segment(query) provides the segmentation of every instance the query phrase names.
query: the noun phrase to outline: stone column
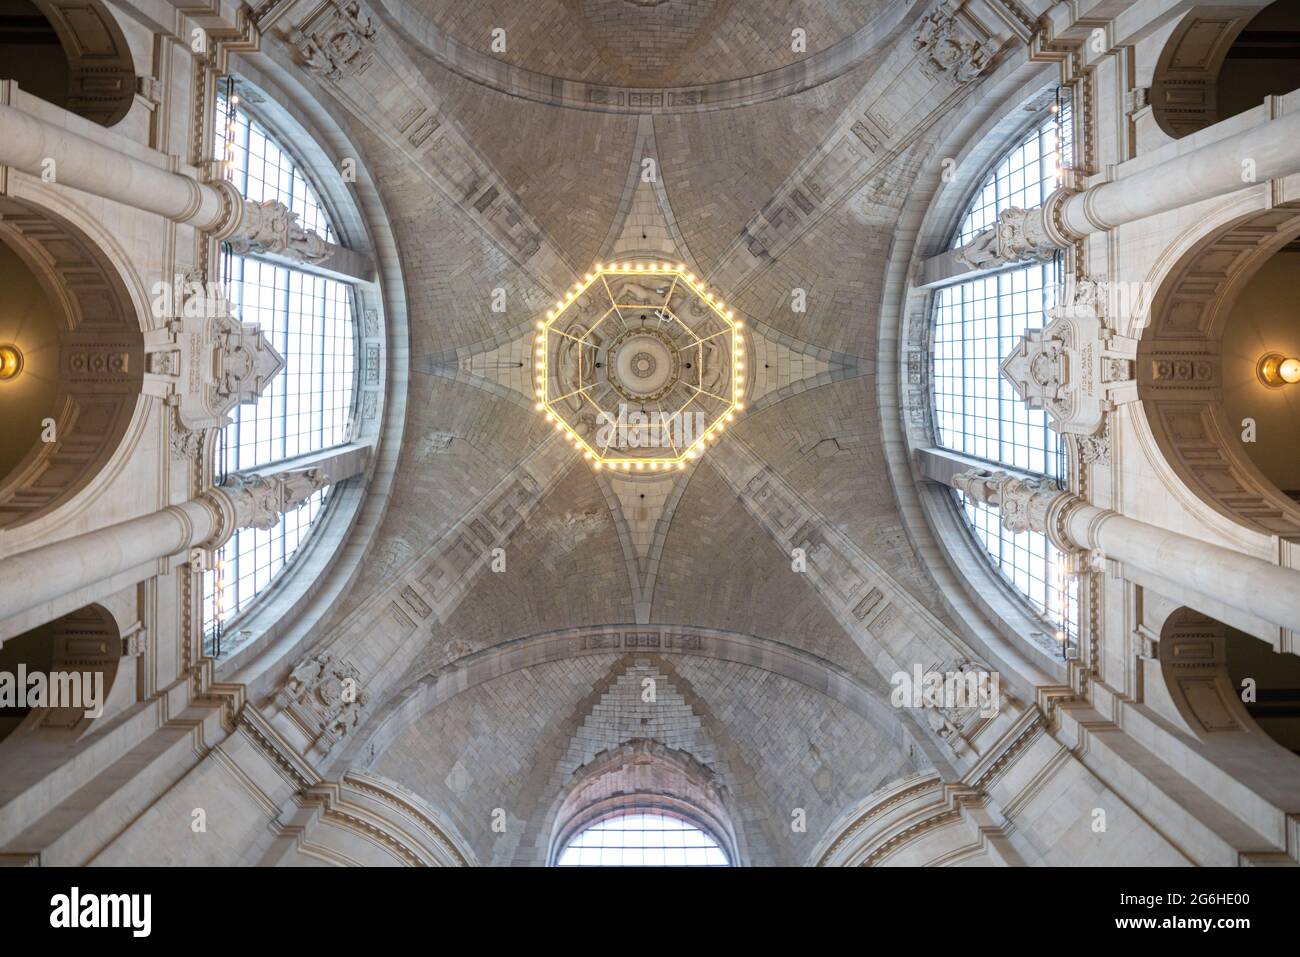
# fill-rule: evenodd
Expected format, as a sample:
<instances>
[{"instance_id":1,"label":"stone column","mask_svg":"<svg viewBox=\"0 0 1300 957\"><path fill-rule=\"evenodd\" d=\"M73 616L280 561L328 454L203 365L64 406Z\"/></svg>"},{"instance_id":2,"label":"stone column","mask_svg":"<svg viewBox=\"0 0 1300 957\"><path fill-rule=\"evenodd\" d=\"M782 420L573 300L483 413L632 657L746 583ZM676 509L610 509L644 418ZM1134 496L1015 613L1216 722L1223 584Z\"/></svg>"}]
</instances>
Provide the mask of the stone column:
<instances>
[{"instance_id":1,"label":"stone column","mask_svg":"<svg viewBox=\"0 0 1300 957\"><path fill-rule=\"evenodd\" d=\"M44 173L55 182L206 230L220 230L238 221L236 209L243 201L231 183L206 185L191 177L161 169L137 157L131 156L27 113L14 106L0 105L0 163L39 177Z\"/></svg>"},{"instance_id":2,"label":"stone column","mask_svg":"<svg viewBox=\"0 0 1300 957\"><path fill-rule=\"evenodd\" d=\"M172 172L63 128L13 106L0 104L0 163L35 176L51 176L56 184L77 189L210 232L218 239L230 241L235 251L273 254L299 262L320 263L337 258L342 272L368 278L368 263L354 262L356 255L297 225L297 215L275 199L258 203L244 199L230 182L203 183L190 176Z\"/></svg>"},{"instance_id":3,"label":"stone column","mask_svg":"<svg viewBox=\"0 0 1300 957\"><path fill-rule=\"evenodd\" d=\"M1012 263L1044 259L1088 235L1229 193L1256 183L1282 178L1300 172L1300 111L1263 122L1245 132L1211 143L1122 178L1083 190L1059 189L1042 206L1027 210L1012 207L1002 210L995 225L961 247L927 259L918 278L918 286L940 285Z\"/></svg>"},{"instance_id":4,"label":"stone column","mask_svg":"<svg viewBox=\"0 0 1300 957\"><path fill-rule=\"evenodd\" d=\"M1058 244L1242 189L1254 183L1278 179L1300 172L1300 111L1266 121L1240 134L1211 143L1113 182L1100 184L1080 192L1059 192L1046 203L1044 223Z\"/></svg>"},{"instance_id":5,"label":"stone column","mask_svg":"<svg viewBox=\"0 0 1300 957\"><path fill-rule=\"evenodd\" d=\"M949 483L975 500L998 508L1003 526L1014 533L1032 530L1045 534L1064 552L1083 552L1129 565L1219 603L1286 628L1300 628L1300 570L1284 568L1238 552L1180 534L1092 505L1075 494L1063 490L1050 480L985 469L972 469L954 474Z\"/></svg>"},{"instance_id":6,"label":"stone column","mask_svg":"<svg viewBox=\"0 0 1300 957\"><path fill-rule=\"evenodd\" d=\"M312 467L268 475L235 474L195 499L101 529L0 559L0 620L16 616L66 594L93 585L141 565L198 548L215 549L228 542L236 529L247 527L273 529L281 514L301 505L317 491L361 472L367 456L348 449Z\"/></svg>"}]
</instances>

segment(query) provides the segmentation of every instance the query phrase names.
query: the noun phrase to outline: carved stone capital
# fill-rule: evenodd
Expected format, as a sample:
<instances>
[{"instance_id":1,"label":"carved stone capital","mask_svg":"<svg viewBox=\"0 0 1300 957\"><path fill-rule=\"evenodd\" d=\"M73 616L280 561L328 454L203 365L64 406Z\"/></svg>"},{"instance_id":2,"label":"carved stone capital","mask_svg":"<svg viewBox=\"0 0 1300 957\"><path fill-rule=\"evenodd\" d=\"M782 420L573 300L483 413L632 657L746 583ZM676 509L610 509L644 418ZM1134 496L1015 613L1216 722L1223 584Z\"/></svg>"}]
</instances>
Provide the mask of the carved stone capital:
<instances>
[{"instance_id":1,"label":"carved stone capital","mask_svg":"<svg viewBox=\"0 0 1300 957\"><path fill-rule=\"evenodd\" d=\"M1047 534L1050 528L1049 514L1062 498L1070 495L1051 480L1014 475L1007 472L984 469L974 469L954 475L952 485L977 502L998 508L1003 527L1013 533L1032 531Z\"/></svg>"},{"instance_id":2,"label":"carved stone capital","mask_svg":"<svg viewBox=\"0 0 1300 957\"><path fill-rule=\"evenodd\" d=\"M1047 222L1045 206L1028 209L1009 207L1000 212L996 223L956 251L955 258L962 264L975 269L993 268L1021 262L1050 259L1062 246L1054 236Z\"/></svg>"},{"instance_id":3,"label":"carved stone capital","mask_svg":"<svg viewBox=\"0 0 1300 957\"><path fill-rule=\"evenodd\" d=\"M281 515L302 505L314 494L330 484L330 478L318 469L310 468L267 476L241 473L233 473L217 488L232 502L235 528L249 527L267 530L275 527Z\"/></svg>"},{"instance_id":4,"label":"carved stone capital","mask_svg":"<svg viewBox=\"0 0 1300 957\"><path fill-rule=\"evenodd\" d=\"M278 200L267 200L259 202L244 199L242 215L236 228L227 238L233 251L240 254L257 253L270 253L309 263L320 263L331 256L330 244L317 234L298 225L298 215Z\"/></svg>"},{"instance_id":5,"label":"carved stone capital","mask_svg":"<svg viewBox=\"0 0 1300 957\"><path fill-rule=\"evenodd\" d=\"M1038 260L1049 259L1061 248L1050 233L1045 215L1045 207L1027 209L1008 207L1000 212L995 228L998 253L1007 262L1034 259Z\"/></svg>"}]
</instances>

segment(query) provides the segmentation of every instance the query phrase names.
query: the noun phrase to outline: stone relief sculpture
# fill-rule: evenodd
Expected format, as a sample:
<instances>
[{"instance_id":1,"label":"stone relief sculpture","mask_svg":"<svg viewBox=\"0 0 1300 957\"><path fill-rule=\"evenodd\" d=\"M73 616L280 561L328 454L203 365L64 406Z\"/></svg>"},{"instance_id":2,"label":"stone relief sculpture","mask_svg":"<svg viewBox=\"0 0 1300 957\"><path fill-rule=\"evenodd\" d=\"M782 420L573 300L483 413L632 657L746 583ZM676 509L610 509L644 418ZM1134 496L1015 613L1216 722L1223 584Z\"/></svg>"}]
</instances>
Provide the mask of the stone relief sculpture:
<instances>
[{"instance_id":1,"label":"stone relief sculpture","mask_svg":"<svg viewBox=\"0 0 1300 957\"><path fill-rule=\"evenodd\" d=\"M255 402L273 378L284 368L284 360L255 323L242 323L231 314L229 303L213 286L200 283L193 275L176 275L174 285L184 294L163 326L146 334L146 368L150 374L165 379L166 403L174 409L173 453L180 458L197 456L207 431L224 427L230 420L228 415L237 404Z\"/></svg>"},{"instance_id":2,"label":"stone relief sculpture","mask_svg":"<svg viewBox=\"0 0 1300 957\"><path fill-rule=\"evenodd\" d=\"M583 395L577 390L594 385L597 380L594 366L604 340L598 331L590 331L583 323L575 323L567 328L556 352L557 366L555 374L560 387L560 394L566 396L562 400L574 415L579 412L584 402Z\"/></svg>"},{"instance_id":3,"label":"stone relief sculpture","mask_svg":"<svg viewBox=\"0 0 1300 957\"><path fill-rule=\"evenodd\" d=\"M234 501L236 527L250 527L267 530L276 526L282 514L297 508L303 504L314 494L330 484L330 478L320 470L313 468L265 476L234 472L218 487Z\"/></svg>"},{"instance_id":4,"label":"stone relief sculpture","mask_svg":"<svg viewBox=\"0 0 1300 957\"><path fill-rule=\"evenodd\" d=\"M704 340L699 345L698 354L700 366L699 377L702 389L713 394L723 394L728 384L729 365L724 361L722 350L716 340Z\"/></svg>"},{"instance_id":5,"label":"stone relief sculpture","mask_svg":"<svg viewBox=\"0 0 1300 957\"><path fill-rule=\"evenodd\" d=\"M367 694L360 686L360 673L353 664L338 659L333 652L324 651L300 662L291 672L284 685L276 695L276 704L289 714L309 737L309 750L327 753L333 745L357 727L369 699Z\"/></svg>"},{"instance_id":6,"label":"stone relief sculpture","mask_svg":"<svg viewBox=\"0 0 1300 957\"><path fill-rule=\"evenodd\" d=\"M989 268L1023 261L1048 259L1055 255L1059 248L1051 238L1046 228L1042 210L1010 207L1000 212L996 223L956 251L955 258L961 263L975 269Z\"/></svg>"},{"instance_id":7,"label":"stone relief sculpture","mask_svg":"<svg viewBox=\"0 0 1300 957\"><path fill-rule=\"evenodd\" d=\"M912 46L921 53L924 59L923 70L932 77L944 76L958 85L970 82L990 67L998 49L996 42L990 39L980 39L959 23L957 9L949 0L942 0L935 8L922 19L912 40Z\"/></svg>"},{"instance_id":8,"label":"stone relief sculpture","mask_svg":"<svg viewBox=\"0 0 1300 957\"><path fill-rule=\"evenodd\" d=\"M375 57L374 46L375 31L371 18L362 13L359 2L353 1L345 4L330 3L292 35L291 40L309 69L328 80L335 82L359 75L371 65Z\"/></svg>"},{"instance_id":9,"label":"stone relief sculpture","mask_svg":"<svg viewBox=\"0 0 1300 957\"><path fill-rule=\"evenodd\" d=\"M663 304L670 288L666 285L650 286L634 281L626 281L622 286L618 294L620 304L627 303L645 306L657 306Z\"/></svg>"},{"instance_id":10,"label":"stone relief sculpture","mask_svg":"<svg viewBox=\"0 0 1300 957\"><path fill-rule=\"evenodd\" d=\"M1067 493L1050 480L1017 476L1000 470L977 469L960 473L953 478L953 486L966 494L973 500L999 509L1003 526L1014 533L1032 530L1046 532L1049 511L1058 498Z\"/></svg>"}]
</instances>

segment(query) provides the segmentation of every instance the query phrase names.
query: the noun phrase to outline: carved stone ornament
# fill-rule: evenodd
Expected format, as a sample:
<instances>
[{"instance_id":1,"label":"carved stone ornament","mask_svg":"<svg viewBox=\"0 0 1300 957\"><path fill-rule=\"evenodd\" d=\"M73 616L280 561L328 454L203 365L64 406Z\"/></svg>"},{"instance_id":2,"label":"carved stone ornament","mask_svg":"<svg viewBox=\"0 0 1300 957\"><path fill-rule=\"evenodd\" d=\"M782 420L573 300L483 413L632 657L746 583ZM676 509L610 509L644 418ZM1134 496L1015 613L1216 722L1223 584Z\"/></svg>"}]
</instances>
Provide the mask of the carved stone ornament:
<instances>
[{"instance_id":1,"label":"carved stone ornament","mask_svg":"<svg viewBox=\"0 0 1300 957\"><path fill-rule=\"evenodd\" d=\"M174 430L170 442L173 454L179 458L196 458L203 446L205 430L222 428L229 423L228 413L238 404L255 402L270 382L284 367L284 360L255 323L241 323L231 313L229 304L214 283L201 283L195 275L176 275L171 286L175 301L160 300L157 307L166 309L166 325L146 334L146 367L153 375L166 376L167 403L175 412Z\"/></svg>"},{"instance_id":2,"label":"carved stone ornament","mask_svg":"<svg viewBox=\"0 0 1300 957\"><path fill-rule=\"evenodd\" d=\"M237 473L230 476L217 488L227 495L233 504L235 528L251 527L266 530L275 528L281 515L302 505L314 494L330 484L329 478L320 469L310 468L267 476Z\"/></svg>"},{"instance_id":3,"label":"carved stone ornament","mask_svg":"<svg viewBox=\"0 0 1300 957\"><path fill-rule=\"evenodd\" d=\"M179 427L174 427L170 437L169 443L172 455L175 459L182 460L198 461L201 455L206 436L206 430L193 431Z\"/></svg>"},{"instance_id":4,"label":"carved stone ornament","mask_svg":"<svg viewBox=\"0 0 1300 957\"><path fill-rule=\"evenodd\" d=\"M949 0L941 0L934 9L922 19L912 40L912 46L923 55L922 70L933 78L944 77L958 85L970 82L990 68L998 51L996 40L979 38L959 22L956 6Z\"/></svg>"},{"instance_id":5,"label":"carved stone ornament","mask_svg":"<svg viewBox=\"0 0 1300 957\"><path fill-rule=\"evenodd\" d=\"M1076 449L1079 463L1085 465L1106 465L1110 464L1111 438L1111 431L1108 416L1107 421L1097 434L1088 436L1078 436L1076 442Z\"/></svg>"},{"instance_id":6,"label":"carved stone ornament","mask_svg":"<svg viewBox=\"0 0 1300 957\"><path fill-rule=\"evenodd\" d=\"M952 485L977 502L998 508L1003 527L1014 534L1030 530L1047 534L1049 513L1052 507L1061 496L1068 494L1055 483L1049 480L1015 475L1002 471L975 469L954 475Z\"/></svg>"},{"instance_id":7,"label":"carved stone ornament","mask_svg":"<svg viewBox=\"0 0 1300 957\"><path fill-rule=\"evenodd\" d=\"M358 726L369 696L361 687L360 673L354 665L340 660L331 652L325 651L304 660L295 667L276 696L276 703L291 715L310 737L311 749L326 752L337 742Z\"/></svg>"},{"instance_id":8,"label":"carved stone ornament","mask_svg":"<svg viewBox=\"0 0 1300 957\"><path fill-rule=\"evenodd\" d=\"M239 225L228 239L232 250L238 254L265 253L283 256L301 262L318 263L328 259L331 254L330 245L316 233L298 226L298 215L278 200L267 200L260 202L245 200Z\"/></svg>"},{"instance_id":9,"label":"carved stone ornament","mask_svg":"<svg viewBox=\"0 0 1300 957\"><path fill-rule=\"evenodd\" d=\"M360 75L373 63L375 55L375 31L370 17L362 13L358 2L328 4L291 36L291 40L309 69L331 81L337 81Z\"/></svg>"},{"instance_id":10,"label":"carved stone ornament","mask_svg":"<svg viewBox=\"0 0 1300 957\"><path fill-rule=\"evenodd\" d=\"M1001 362L1001 372L1029 408L1045 410L1050 416L1050 426L1059 433L1081 436L1099 436L1103 430L1105 416L1120 404L1136 400L1138 394L1134 376L1137 341L1114 334L1103 324L1100 287L1092 281L1077 282L1070 300L1049 310L1051 320L1045 329L1027 329L1015 349Z\"/></svg>"},{"instance_id":11,"label":"carved stone ornament","mask_svg":"<svg viewBox=\"0 0 1300 957\"><path fill-rule=\"evenodd\" d=\"M1050 259L1060 248L1051 238L1046 225L1043 208L1026 209L1009 207L1000 212L996 224L983 232L954 253L960 263L975 269L990 268L1025 261Z\"/></svg>"},{"instance_id":12,"label":"carved stone ornament","mask_svg":"<svg viewBox=\"0 0 1300 957\"><path fill-rule=\"evenodd\" d=\"M284 360L265 337L257 323L242 323L230 318L219 318L212 323L214 350L214 380L208 388L208 404L214 415L225 416L235 405L255 402L269 383L284 367Z\"/></svg>"}]
</instances>

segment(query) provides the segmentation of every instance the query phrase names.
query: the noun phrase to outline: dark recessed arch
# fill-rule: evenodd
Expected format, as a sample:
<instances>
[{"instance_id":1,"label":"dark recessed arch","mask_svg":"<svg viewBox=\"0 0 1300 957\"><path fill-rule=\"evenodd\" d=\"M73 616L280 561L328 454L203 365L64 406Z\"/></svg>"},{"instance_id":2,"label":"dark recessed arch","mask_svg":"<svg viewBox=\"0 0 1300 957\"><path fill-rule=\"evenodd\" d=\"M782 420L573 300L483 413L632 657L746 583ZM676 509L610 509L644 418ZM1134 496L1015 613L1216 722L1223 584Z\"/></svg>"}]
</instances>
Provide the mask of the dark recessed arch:
<instances>
[{"instance_id":1,"label":"dark recessed arch","mask_svg":"<svg viewBox=\"0 0 1300 957\"><path fill-rule=\"evenodd\" d=\"M1150 96L1153 117L1162 131L1175 138L1186 136L1259 105L1265 95L1280 95L1300 86L1300 2L1296 0L1243 0L1232 4L1202 4L1185 13L1164 44L1153 75Z\"/></svg>"},{"instance_id":2,"label":"dark recessed arch","mask_svg":"<svg viewBox=\"0 0 1300 957\"><path fill-rule=\"evenodd\" d=\"M135 99L136 76L133 58L124 34L107 8L97 0L0 0L0 78L16 80L23 90L108 128L126 117Z\"/></svg>"}]
</instances>

